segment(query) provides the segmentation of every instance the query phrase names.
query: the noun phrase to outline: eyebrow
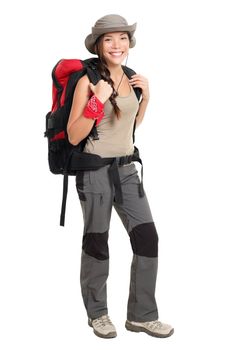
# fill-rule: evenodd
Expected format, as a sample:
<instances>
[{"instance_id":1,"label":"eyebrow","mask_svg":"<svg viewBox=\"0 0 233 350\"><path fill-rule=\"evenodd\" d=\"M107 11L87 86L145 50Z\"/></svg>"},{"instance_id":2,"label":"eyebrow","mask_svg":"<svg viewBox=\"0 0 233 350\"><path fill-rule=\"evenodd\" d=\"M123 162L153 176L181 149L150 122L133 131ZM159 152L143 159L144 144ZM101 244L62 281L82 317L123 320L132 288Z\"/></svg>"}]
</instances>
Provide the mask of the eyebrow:
<instances>
[{"instance_id":1,"label":"eyebrow","mask_svg":"<svg viewBox=\"0 0 233 350\"><path fill-rule=\"evenodd\" d=\"M105 34L105 37L112 37L114 35L110 34ZM120 35L120 36L124 35L128 35L127 34L126 32L122 32Z\"/></svg>"}]
</instances>

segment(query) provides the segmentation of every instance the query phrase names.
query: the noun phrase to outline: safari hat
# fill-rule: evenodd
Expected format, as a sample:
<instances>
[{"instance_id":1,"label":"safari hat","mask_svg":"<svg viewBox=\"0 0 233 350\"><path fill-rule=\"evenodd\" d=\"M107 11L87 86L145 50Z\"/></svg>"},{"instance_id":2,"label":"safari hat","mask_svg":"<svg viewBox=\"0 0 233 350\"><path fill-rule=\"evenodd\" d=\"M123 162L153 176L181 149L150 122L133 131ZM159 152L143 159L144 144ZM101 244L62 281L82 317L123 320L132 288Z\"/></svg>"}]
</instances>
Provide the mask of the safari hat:
<instances>
[{"instance_id":1,"label":"safari hat","mask_svg":"<svg viewBox=\"0 0 233 350\"><path fill-rule=\"evenodd\" d=\"M132 25L128 25L126 19L119 15L114 14L110 14L103 17L97 20L95 24L92 28L92 33L87 36L85 40L85 45L88 51L92 53L93 54L95 54L95 45L96 41L101 35L112 32L128 32L130 37L130 43L129 47L131 48L135 46L136 42L136 40L134 36L133 36L136 29L136 22Z\"/></svg>"}]
</instances>

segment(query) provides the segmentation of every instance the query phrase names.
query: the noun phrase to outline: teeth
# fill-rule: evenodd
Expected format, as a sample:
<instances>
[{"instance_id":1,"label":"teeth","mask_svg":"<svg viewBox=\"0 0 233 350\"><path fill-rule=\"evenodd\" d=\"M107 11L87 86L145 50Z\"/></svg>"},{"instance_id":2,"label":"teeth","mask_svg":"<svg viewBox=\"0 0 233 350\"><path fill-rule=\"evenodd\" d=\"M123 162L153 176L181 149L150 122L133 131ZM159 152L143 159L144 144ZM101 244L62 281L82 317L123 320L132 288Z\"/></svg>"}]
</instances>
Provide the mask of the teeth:
<instances>
[{"instance_id":1,"label":"teeth","mask_svg":"<svg viewBox=\"0 0 233 350\"><path fill-rule=\"evenodd\" d=\"M120 53L111 53L111 55L118 57L122 55L121 51Z\"/></svg>"}]
</instances>

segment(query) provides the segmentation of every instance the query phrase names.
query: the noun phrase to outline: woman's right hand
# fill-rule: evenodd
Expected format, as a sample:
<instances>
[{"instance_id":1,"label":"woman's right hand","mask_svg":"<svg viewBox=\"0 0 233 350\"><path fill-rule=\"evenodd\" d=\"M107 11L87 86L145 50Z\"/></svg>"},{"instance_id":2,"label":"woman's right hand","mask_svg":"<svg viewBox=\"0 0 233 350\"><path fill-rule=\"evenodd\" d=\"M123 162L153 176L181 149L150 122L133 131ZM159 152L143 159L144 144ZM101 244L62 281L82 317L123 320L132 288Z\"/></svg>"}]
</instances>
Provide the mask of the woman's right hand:
<instances>
[{"instance_id":1,"label":"woman's right hand","mask_svg":"<svg viewBox=\"0 0 233 350\"><path fill-rule=\"evenodd\" d=\"M104 104L109 98L112 95L113 91L113 90L110 84L102 79L101 80L100 79L96 85L92 85L94 84L90 83L89 86L94 95Z\"/></svg>"}]
</instances>

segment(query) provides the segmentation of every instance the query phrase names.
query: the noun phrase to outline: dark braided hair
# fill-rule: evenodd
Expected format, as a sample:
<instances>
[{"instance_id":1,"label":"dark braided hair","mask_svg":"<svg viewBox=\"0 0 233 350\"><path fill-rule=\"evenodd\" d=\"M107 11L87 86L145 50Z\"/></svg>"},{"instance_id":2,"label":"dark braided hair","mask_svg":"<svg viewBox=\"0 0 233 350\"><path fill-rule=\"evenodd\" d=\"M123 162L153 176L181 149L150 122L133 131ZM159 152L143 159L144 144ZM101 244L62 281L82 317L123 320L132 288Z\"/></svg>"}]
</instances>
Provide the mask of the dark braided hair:
<instances>
[{"instance_id":1,"label":"dark braided hair","mask_svg":"<svg viewBox=\"0 0 233 350\"><path fill-rule=\"evenodd\" d=\"M107 66L107 64L105 59L103 56L101 46L101 38L104 36L102 35L97 39L95 49L96 47L96 54L98 55L99 59L97 66L97 68L102 78L110 84L113 90L113 92L109 99L113 107L115 113L118 119L120 116L120 109L117 104L116 99L117 95L118 97L118 92L116 91L114 87L114 83L110 76L110 72Z\"/></svg>"}]
</instances>

